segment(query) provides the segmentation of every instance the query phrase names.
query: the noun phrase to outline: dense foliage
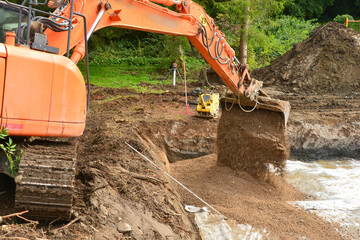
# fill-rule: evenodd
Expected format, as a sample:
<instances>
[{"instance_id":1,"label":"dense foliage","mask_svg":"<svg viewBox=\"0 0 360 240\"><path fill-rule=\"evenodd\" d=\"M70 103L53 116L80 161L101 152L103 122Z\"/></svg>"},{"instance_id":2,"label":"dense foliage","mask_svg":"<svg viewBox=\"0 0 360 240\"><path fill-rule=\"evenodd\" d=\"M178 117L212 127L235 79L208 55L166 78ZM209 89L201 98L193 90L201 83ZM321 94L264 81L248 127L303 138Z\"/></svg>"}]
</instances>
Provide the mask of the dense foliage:
<instances>
[{"instance_id":1,"label":"dense foliage","mask_svg":"<svg viewBox=\"0 0 360 240\"><path fill-rule=\"evenodd\" d=\"M247 41L248 45L248 63L251 69L269 64L272 60L281 55L291 48L293 44L303 40L313 28L320 24L330 21L344 22L344 18L354 19L360 19L360 0L196 0L216 22L219 27L226 35L228 41L238 54L241 30L241 26L245 20L245 12L249 12L250 22ZM107 28L94 33L90 41L90 57L92 64L117 64L133 66L152 66L155 70L168 68L173 61L179 60L179 44L183 47L188 60L203 66L203 62L196 61L195 58L190 57L193 53L188 42L185 37L176 37L123 29ZM359 24L350 24L350 27L359 28ZM18 3L23 1L13 0ZM169 9L175 10L174 6Z\"/></svg>"},{"instance_id":2,"label":"dense foliage","mask_svg":"<svg viewBox=\"0 0 360 240\"><path fill-rule=\"evenodd\" d=\"M308 37L308 35L317 25L314 20L306 20L289 16L282 15L275 19L268 18L268 19L261 21L254 21L250 26L248 40L248 63L251 69L268 65L271 61L280 56L293 47L293 44L299 42ZM235 26L226 20L227 21L220 21L219 24L228 37L229 43L237 50L239 42L239 35L240 27L239 25Z\"/></svg>"},{"instance_id":3,"label":"dense foliage","mask_svg":"<svg viewBox=\"0 0 360 240\"><path fill-rule=\"evenodd\" d=\"M333 5L334 1L335 0L294 0L296 1L291 1L286 4L286 9L285 11L286 13L295 17L307 18L308 19L317 18L321 16L324 12L326 8Z\"/></svg>"},{"instance_id":4,"label":"dense foliage","mask_svg":"<svg viewBox=\"0 0 360 240\"><path fill-rule=\"evenodd\" d=\"M241 27L245 19L245 9L249 9L250 23L247 40L248 44L248 63L251 69L267 65L273 60L292 48L293 44L303 41L315 27L320 24L318 19L334 20L343 23L344 14L352 14L355 18L358 14L355 10L360 4L360 0L351 1L345 0L241 0L200 0L197 1L216 22L219 27L226 35L227 40L238 55ZM116 64L143 67L152 66L154 70L167 69L173 61L179 60L179 44L183 47L187 56L187 61L204 66L203 62L196 61L186 37L176 37L123 29L107 28L94 34L90 42L90 59L93 64Z\"/></svg>"}]
</instances>

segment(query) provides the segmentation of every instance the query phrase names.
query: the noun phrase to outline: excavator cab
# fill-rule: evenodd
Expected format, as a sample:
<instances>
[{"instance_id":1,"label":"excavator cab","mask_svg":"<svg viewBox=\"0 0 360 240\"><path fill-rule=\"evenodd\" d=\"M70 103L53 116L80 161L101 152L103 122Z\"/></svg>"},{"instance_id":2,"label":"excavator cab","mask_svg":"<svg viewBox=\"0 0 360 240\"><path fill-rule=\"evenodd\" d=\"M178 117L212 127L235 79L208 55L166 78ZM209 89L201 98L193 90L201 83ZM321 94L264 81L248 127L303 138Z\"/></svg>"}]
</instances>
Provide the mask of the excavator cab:
<instances>
[{"instance_id":1,"label":"excavator cab","mask_svg":"<svg viewBox=\"0 0 360 240\"><path fill-rule=\"evenodd\" d=\"M4 44L0 43L0 100L2 104L0 108L0 124L8 129L9 135L22 136L71 137L80 136L84 129L87 110L87 98L85 82L82 74L74 62L67 57L58 55L59 48L49 45L43 29L52 29L67 34L64 40L68 42L71 29L70 24L70 19L33 8L32 3L27 6L13 3L0 1L0 39ZM70 42L66 49L70 50ZM83 37L87 36L83 31ZM51 17L42 16L45 14Z\"/></svg>"},{"instance_id":2,"label":"excavator cab","mask_svg":"<svg viewBox=\"0 0 360 240\"><path fill-rule=\"evenodd\" d=\"M19 26L19 14L20 16L19 9L18 9L12 6L8 5L3 2L0 2L0 41L1 43L5 43L6 33L9 32L15 32L16 30ZM27 11L23 11L21 15L21 22L20 26L22 26L26 23L26 19Z\"/></svg>"},{"instance_id":3,"label":"excavator cab","mask_svg":"<svg viewBox=\"0 0 360 240\"><path fill-rule=\"evenodd\" d=\"M71 34L72 26L70 18L42 11L35 8L35 4L31 3L27 6L13 3L0 1L0 125L7 129L10 136L20 136L16 144L24 151L19 164L15 165L17 174L12 174L9 168L10 159L0 155L0 171L14 178L16 183L15 198L15 208L22 210L29 210L29 216L39 219L69 219L71 215L76 161L76 144L66 139L68 137L74 137L81 136L84 130L87 111L87 91L83 75L74 62L68 57L59 54L59 48L54 44L48 44L46 29L62 34L66 55L69 56ZM86 38L86 28L84 19L83 30L79 34L82 38ZM34 137L38 140L30 141L28 137ZM41 140L37 137L50 137L45 140ZM75 14L72 8L70 13ZM58 3L52 2L53 6Z\"/></svg>"},{"instance_id":4,"label":"excavator cab","mask_svg":"<svg viewBox=\"0 0 360 240\"><path fill-rule=\"evenodd\" d=\"M55 47L48 46L47 36L44 34L44 30L48 28L53 29L60 31L67 31L66 27L62 28L60 24L50 18L39 15L40 14L36 15L37 9L27 7L23 5L18 5L7 1L5 2L0 1L0 42L6 43L6 36L14 38L16 45L24 45L28 46L32 49L40 50L40 51L59 54L59 49ZM56 5L56 3L52 2L52 5ZM39 12L44 15L42 11ZM8 44L12 42L9 40Z\"/></svg>"}]
</instances>

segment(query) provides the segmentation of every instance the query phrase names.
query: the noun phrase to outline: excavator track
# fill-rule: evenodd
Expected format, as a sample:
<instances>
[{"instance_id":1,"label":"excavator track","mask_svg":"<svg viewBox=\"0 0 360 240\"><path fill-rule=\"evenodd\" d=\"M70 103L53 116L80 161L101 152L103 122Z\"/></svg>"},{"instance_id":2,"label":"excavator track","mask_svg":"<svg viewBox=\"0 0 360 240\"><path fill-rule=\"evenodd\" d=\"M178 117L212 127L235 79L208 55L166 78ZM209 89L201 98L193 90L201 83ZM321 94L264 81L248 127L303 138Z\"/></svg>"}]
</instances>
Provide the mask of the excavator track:
<instances>
[{"instance_id":1,"label":"excavator track","mask_svg":"<svg viewBox=\"0 0 360 240\"><path fill-rule=\"evenodd\" d=\"M34 219L45 220L58 219L69 220L71 216L72 205L73 201L74 181L77 149L76 145L66 142L41 141L37 141L29 145L25 150L20 163L18 178L22 180L17 183L15 197L15 208L29 211L26 216Z\"/></svg>"}]
</instances>

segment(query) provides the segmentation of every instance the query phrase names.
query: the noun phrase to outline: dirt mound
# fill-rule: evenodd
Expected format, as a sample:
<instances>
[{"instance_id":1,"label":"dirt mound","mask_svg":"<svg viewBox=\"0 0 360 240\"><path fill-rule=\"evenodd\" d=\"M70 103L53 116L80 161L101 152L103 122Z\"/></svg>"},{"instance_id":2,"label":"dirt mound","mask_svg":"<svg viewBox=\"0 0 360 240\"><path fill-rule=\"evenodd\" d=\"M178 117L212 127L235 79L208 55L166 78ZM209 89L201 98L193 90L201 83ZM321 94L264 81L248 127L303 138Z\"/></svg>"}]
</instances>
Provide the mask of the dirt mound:
<instances>
[{"instance_id":1,"label":"dirt mound","mask_svg":"<svg viewBox=\"0 0 360 240\"><path fill-rule=\"evenodd\" d=\"M264 177L269 171L268 164L272 164L281 174L289 155L289 149L286 141L285 132L285 124L281 113L258 109L250 113L242 111L239 107L234 105L231 111L223 110L222 115L219 121L217 142L218 164L229 166L233 169L240 169L259 177Z\"/></svg>"},{"instance_id":2,"label":"dirt mound","mask_svg":"<svg viewBox=\"0 0 360 240\"><path fill-rule=\"evenodd\" d=\"M243 171L235 171L225 166L221 166L217 165L216 155L213 154L199 158L181 161L171 164L171 168L176 178L227 217L233 219L242 224L248 224L259 229L265 229L270 234L269 239L341 239L339 234L330 223L323 222L320 218L313 214L294 207L287 203L286 201L303 200L304 196L296 191L279 176L275 176L271 175L267 181L258 180L249 174ZM205 205L183 189L179 188L185 203L194 205L199 207Z\"/></svg>"},{"instance_id":3,"label":"dirt mound","mask_svg":"<svg viewBox=\"0 0 360 240\"><path fill-rule=\"evenodd\" d=\"M328 23L328 24L315 28L308 38L297 44L289 52L273 61L269 66L254 70L252 76L260 80L264 81L265 86L276 85L283 90L291 92L314 93L320 93L331 92L337 94L349 94L360 91L360 34L352 29L347 29L344 25L333 22Z\"/></svg>"}]
</instances>

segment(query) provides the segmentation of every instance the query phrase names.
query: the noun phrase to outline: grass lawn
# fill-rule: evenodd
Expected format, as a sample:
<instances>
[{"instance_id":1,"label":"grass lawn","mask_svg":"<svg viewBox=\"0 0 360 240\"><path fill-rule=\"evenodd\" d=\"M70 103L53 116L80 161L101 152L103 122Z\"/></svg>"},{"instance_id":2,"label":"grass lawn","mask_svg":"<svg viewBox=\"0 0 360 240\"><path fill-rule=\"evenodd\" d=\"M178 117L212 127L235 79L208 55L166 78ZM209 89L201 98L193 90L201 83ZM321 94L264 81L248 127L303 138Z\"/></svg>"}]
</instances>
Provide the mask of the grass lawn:
<instances>
[{"instance_id":1,"label":"grass lawn","mask_svg":"<svg viewBox=\"0 0 360 240\"><path fill-rule=\"evenodd\" d=\"M164 91L153 87L157 85L168 85L172 84L172 76L169 76L166 81L162 81L170 69L171 68L159 71L159 67L154 65L134 66L123 64L92 64L90 61L89 67L90 83L96 86L114 88L127 88L140 93L161 93ZM201 68L208 66L204 61L195 60L191 59L187 59L186 67L187 69L187 79L189 82L197 80L198 72ZM78 66L86 79L86 68L83 61L78 64ZM184 72L179 64L178 69L182 77Z\"/></svg>"}]
</instances>

